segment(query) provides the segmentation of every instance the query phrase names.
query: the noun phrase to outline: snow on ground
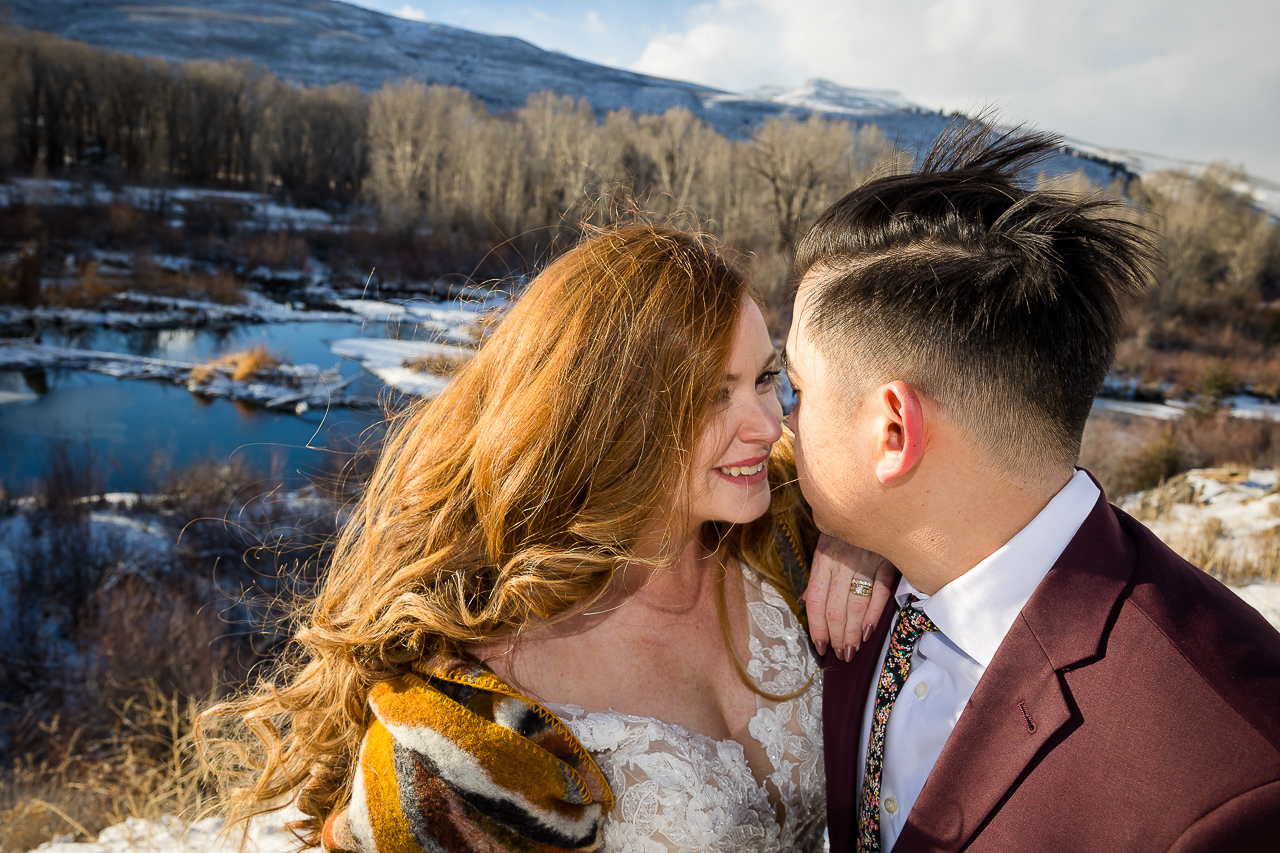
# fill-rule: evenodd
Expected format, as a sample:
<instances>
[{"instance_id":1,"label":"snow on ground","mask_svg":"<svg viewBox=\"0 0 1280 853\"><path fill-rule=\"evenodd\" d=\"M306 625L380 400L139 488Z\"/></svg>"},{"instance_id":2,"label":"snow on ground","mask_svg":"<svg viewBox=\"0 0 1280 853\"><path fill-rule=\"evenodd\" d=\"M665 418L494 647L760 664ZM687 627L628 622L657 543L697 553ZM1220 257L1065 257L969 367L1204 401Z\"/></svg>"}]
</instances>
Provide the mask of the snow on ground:
<instances>
[{"instance_id":1,"label":"snow on ground","mask_svg":"<svg viewBox=\"0 0 1280 853\"><path fill-rule=\"evenodd\" d=\"M341 339L329 342L329 348L336 355L357 361L367 370L377 376L388 385L404 393L430 398L437 396L449 383L448 377L407 367L406 363L414 359L434 357L449 361L463 361L473 356L475 351L467 348L428 342L360 338L356 339Z\"/></svg>"},{"instance_id":2,"label":"snow on ground","mask_svg":"<svg viewBox=\"0 0 1280 853\"><path fill-rule=\"evenodd\" d=\"M1171 479L1157 488L1127 496L1118 505L1150 528L1162 540L1194 562L1213 557L1227 565L1256 566L1262 572L1280 558L1280 471L1236 468L1195 469ZM1280 629L1280 576L1266 580L1252 580L1230 587Z\"/></svg>"},{"instance_id":3,"label":"snow on ground","mask_svg":"<svg viewBox=\"0 0 1280 853\"><path fill-rule=\"evenodd\" d=\"M24 402L37 399L37 395L31 393L11 391L0 389L0 405L17 402Z\"/></svg>"},{"instance_id":4,"label":"snow on ground","mask_svg":"<svg viewBox=\"0 0 1280 853\"><path fill-rule=\"evenodd\" d=\"M253 291L244 291L245 304L227 305L205 301L127 292L113 296L120 307L116 309L86 309L46 306L31 308L12 306L0 306L0 328L22 328L38 324L77 327L97 326L114 329L159 329L180 327L225 326L246 323L292 322L338 322L352 320L351 314L340 311L320 311L304 310L275 302Z\"/></svg>"},{"instance_id":5,"label":"snow on ground","mask_svg":"<svg viewBox=\"0 0 1280 853\"><path fill-rule=\"evenodd\" d=\"M1241 587L1231 587L1240 597L1256 609L1274 626L1280 631L1280 584L1273 582L1257 582Z\"/></svg>"},{"instance_id":6,"label":"snow on ground","mask_svg":"<svg viewBox=\"0 0 1280 853\"><path fill-rule=\"evenodd\" d=\"M1095 397L1092 407L1097 410L1106 410L1164 420L1176 420L1182 418L1191 407L1191 403L1179 400L1170 400L1163 402L1150 402L1100 397ZM1222 405L1227 406L1230 416L1245 419L1262 419L1280 422L1280 405L1247 395L1239 395L1222 400Z\"/></svg>"},{"instance_id":7,"label":"snow on ground","mask_svg":"<svg viewBox=\"0 0 1280 853\"><path fill-rule=\"evenodd\" d=\"M821 78L811 78L798 88L791 89L781 86L764 86L737 94L717 94L704 98L708 103L723 104L738 102L768 102L831 114L855 116L876 115L905 111L917 111L923 109L894 90L877 90L846 87Z\"/></svg>"},{"instance_id":8,"label":"snow on ground","mask_svg":"<svg viewBox=\"0 0 1280 853\"><path fill-rule=\"evenodd\" d=\"M445 303L427 302L417 299L400 302L386 302L362 299L338 299L335 304L370 321L386 323L411 323L441 339L464 344L476 344L476 332L488 308L485 304L472 304L458 301Z\"/></svg>"},{"instance_id":9,"label":"snow on ground","mask_svg":"<svg viewBox=\"0 0 1280 853\"><path fill-rule=\"evenodd\" d=\"M1096 410L1103 410L1114 411L1126 414L1155 418L1163 420L1175 420L1181 418L1184 413L1183 409L1163 403L1142 402L1138 401L1096 397L1091 407Z\"/></svg>"},{"instance_id":10,"label":"snow on ground","mask_svg":"<svg viewBox=\"0 0 1280 853\"><path fill-rule=\"evenodd\" d=\"M151 821L132 818L102 831L96 842L48 842L35 849L41 853L293 853L298 847L297 839L285 827L285 823L304 817L296 809L290 808L273 814L260 816L251 821L244 848L239 847L241 836L239 832L224 833L225 825L222 818L210 817L188 825L175 816L167 816Z\"/></svg>"},{"instance_id":11,"label":"snow on ground","mask_svg":"<svg viewBox=\"0 0 1280 853\"><path fill-rule=\"evenodd\" d=\"M164 210L179 221L192 207L213 205L235 209L239 223L249 228L272 229L341 230L346 226L324 210L298 208L279 204L266 195L256 192L189 188L165 189L135 186L112 189L101 183L83 183L61 180L23 178L0 184L0 206L10 206L14 204L76 206L103 206L116 202L123 202L144 210Z\"/></svg>"}]
</instances>

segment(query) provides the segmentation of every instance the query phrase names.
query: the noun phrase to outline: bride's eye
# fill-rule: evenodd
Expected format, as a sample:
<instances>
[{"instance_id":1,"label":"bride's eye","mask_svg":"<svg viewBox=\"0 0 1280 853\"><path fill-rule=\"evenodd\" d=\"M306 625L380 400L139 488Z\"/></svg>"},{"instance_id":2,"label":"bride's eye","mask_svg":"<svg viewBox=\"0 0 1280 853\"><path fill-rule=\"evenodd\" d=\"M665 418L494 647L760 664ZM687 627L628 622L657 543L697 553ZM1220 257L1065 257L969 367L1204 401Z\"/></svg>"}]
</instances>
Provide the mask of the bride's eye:
<instances>
[{"instance_id":1,"label":"bride's eye","mask_svg":"<svg viewBox=\"0 0 1280 853\"><path fill-rule=\"evenodd\" d=\"M725 386L717 390L713 396L713 402L718 405L724 405L729 403L732 396L730 387Z\"/></svg>"},{"instance_id":2,"label":"bride's eye","mask_svg":"<svg viewBox=\"0 0 1280 853\"><path fill-rule=\"evenodd\" d=\"M775 391L780 388L780 375L781 371L778 369L773 369L762 372L756 381L757 389L771 390Z\"/></svg>"}]
</instances>

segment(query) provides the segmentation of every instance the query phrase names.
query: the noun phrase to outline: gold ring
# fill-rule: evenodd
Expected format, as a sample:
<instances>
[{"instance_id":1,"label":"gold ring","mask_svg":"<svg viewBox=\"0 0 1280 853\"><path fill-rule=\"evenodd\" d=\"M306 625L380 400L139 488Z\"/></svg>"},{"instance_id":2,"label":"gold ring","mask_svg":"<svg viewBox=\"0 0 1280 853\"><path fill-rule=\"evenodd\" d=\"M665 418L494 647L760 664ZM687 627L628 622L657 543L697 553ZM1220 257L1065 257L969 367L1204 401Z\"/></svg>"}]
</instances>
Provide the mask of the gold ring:
<instances>
[{"instance_id":1,"label":"gold ring","mask_svg":"<svg viewBox=\"0 0 1280 853\"><path fill-rule=\"evenodd\" d=\"M851 582L851 590L855 595L862 596L869 596L873 588L873 583L872 581L854 577Z\"/></svg>"}]
</instances>

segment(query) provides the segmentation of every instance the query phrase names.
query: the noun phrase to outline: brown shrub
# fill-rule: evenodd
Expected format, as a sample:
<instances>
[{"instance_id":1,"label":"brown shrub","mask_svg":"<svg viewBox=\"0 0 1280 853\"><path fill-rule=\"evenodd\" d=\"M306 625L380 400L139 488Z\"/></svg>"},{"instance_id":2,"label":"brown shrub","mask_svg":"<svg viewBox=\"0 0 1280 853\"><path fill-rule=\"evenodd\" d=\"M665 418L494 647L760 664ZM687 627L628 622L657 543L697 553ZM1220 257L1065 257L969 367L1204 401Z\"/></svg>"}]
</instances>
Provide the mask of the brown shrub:
<instances>
[{"instance_id":1,"label":"brown shrub","mask_svg":"<svg viewBox=\"0 0 1280 853\"><path fill-rule=\"evenodd\" d=\"M130 242L139 234L146 220L146 215L136 207L127 203L116 201L108 205L106 212L107 227L110 234L116 241Z\"/></svg>"},{"instance_id":2,"label":"brown shrub","mask_svg":"<svg viewBox=\"0 0 1280 853\"><path fill-rule=\"evenodd\" d=\"M198 385L209 381L217 373L227 374L233 381L243 381L253 378L262 372L273 369L282 363L280 357L272 353L263 345L256 345L245 350L222 355L203 364L197 365L191 371L189 382Z\"/></svg>"},{"instance_id":3,"label":"brown shrub","mask_svg":"<svg viewBox=\"0 0 1280 853\"><path fill-rule=\"evenodd\" d=\"M1164 397L1183 399L1204 395L1219 399L1238 393L1250 393L1270 399L1280 398L1280 360L1244 340L1233 341L1231 345L1203 346L1199 349L1159 349L1146 346L1137 338L1129 338L1119 344L1114 371L1121 376L1138 380L1139 396L1156 399Z\"/></svg>"},{"instance_id":4,"label":"brown shrub","mask_svg":"<svg viewBox=\"0 0 1280 853\"><path fill-rule=\"evenodd\" d=\"M437 376L446 377L451 376L470 360L470 356L465 357L440 353L407 358L402 364L406 368L418 372L426 372Z\"/></svg>"},{"instance_id":5,"label":"brown shrub","mask_svg":"<svg viewBox=\"0 0 1280 853\"><path fill-rule=\"evenodd\" d=\"M1086 426L1079 463L1097 477L1113 501L1126 494L1151 488L1185 470L1236 465L1251 468L1280 468L1280 423L1231 416L1227 410L1220 409L1203 414L1192 413L1177 421L1171 422L1101 410L1094 412Z\"/></svg>"},{"instance_id":6,"label":"brown shrub","mask_svg":"<svg viewBox=\"0 0 1280 853\"><path fill-rule=\"evenodd\" d=\"M1272 468L1280 466L1280 423L1264 420L1245 419L1232 416L1224 409L1201 416L1190 415L1178 422L1175 431L1182 449L1184 468L1213 467L1231 465L1240 465L1255 468Z\"/></svg>"},{"instance_id":7,"label":"brown shrub","mask_svg":"<svg viewBox=\"0 0 1280 853\"><path fill-rule=\"evenodd\" d=\"M260 232L242 243L242 250L249 267L265 266L271 269L306 269L312 255L310 244L305 237L289 231L279 230L271 232Z\"/></svg>"}]
</instances>

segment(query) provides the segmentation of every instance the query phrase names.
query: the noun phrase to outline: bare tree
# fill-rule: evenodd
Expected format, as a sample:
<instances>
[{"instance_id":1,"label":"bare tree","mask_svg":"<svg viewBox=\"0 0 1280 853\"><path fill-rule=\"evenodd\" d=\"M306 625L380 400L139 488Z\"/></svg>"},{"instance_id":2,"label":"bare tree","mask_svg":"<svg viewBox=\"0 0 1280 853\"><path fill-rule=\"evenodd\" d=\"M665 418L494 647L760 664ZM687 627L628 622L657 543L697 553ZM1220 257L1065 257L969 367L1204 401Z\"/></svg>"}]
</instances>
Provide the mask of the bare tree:
<instances>
[{"instance_id":1,"label":"bare tree","mask_svg":"<svg viewBox=\"0 0 1280 853\"><path fill-rule=\"evenodd\" d=\"M778 248L790 253L810 217L816 214L836 176L837 169L854 146L848 123L826 120L815 114L803 123L790 118L768 117L753 136L752 166L768 185L777 232Z\"/></svg>"},{"instance_id":2,"label":"bare tree","mask_svg":"<svg viewBox=\"0 0 1280 853\"><path fill-rule=\"evenodd\" d=\"M692 201L695 188L700 180L714 140L719 136L700 119L683 106L675 106L658 116L645 116L640 119L640 131L655 167L657 181L653 187L654 195L653 204L659 208L667 207L671 210L681 210Z\"/></svg>"},{"instance_id":3,"label":"bare tree","mask_svg":"<svg viewBox=\"0 0 1280 853\"><path fill-rule=\"evenodd\" d=\"M461 90L438 86L428 87L421 82L407 80L388 84L371 97L367 130L369 166L366 189L377 204L385 223L394 227L413 228L427 215L429 202L438 208L443 207L443 188L450 181L444 171L448 142L459 113L475 111L472 97Z\"/></svg>"}]
</instances>

